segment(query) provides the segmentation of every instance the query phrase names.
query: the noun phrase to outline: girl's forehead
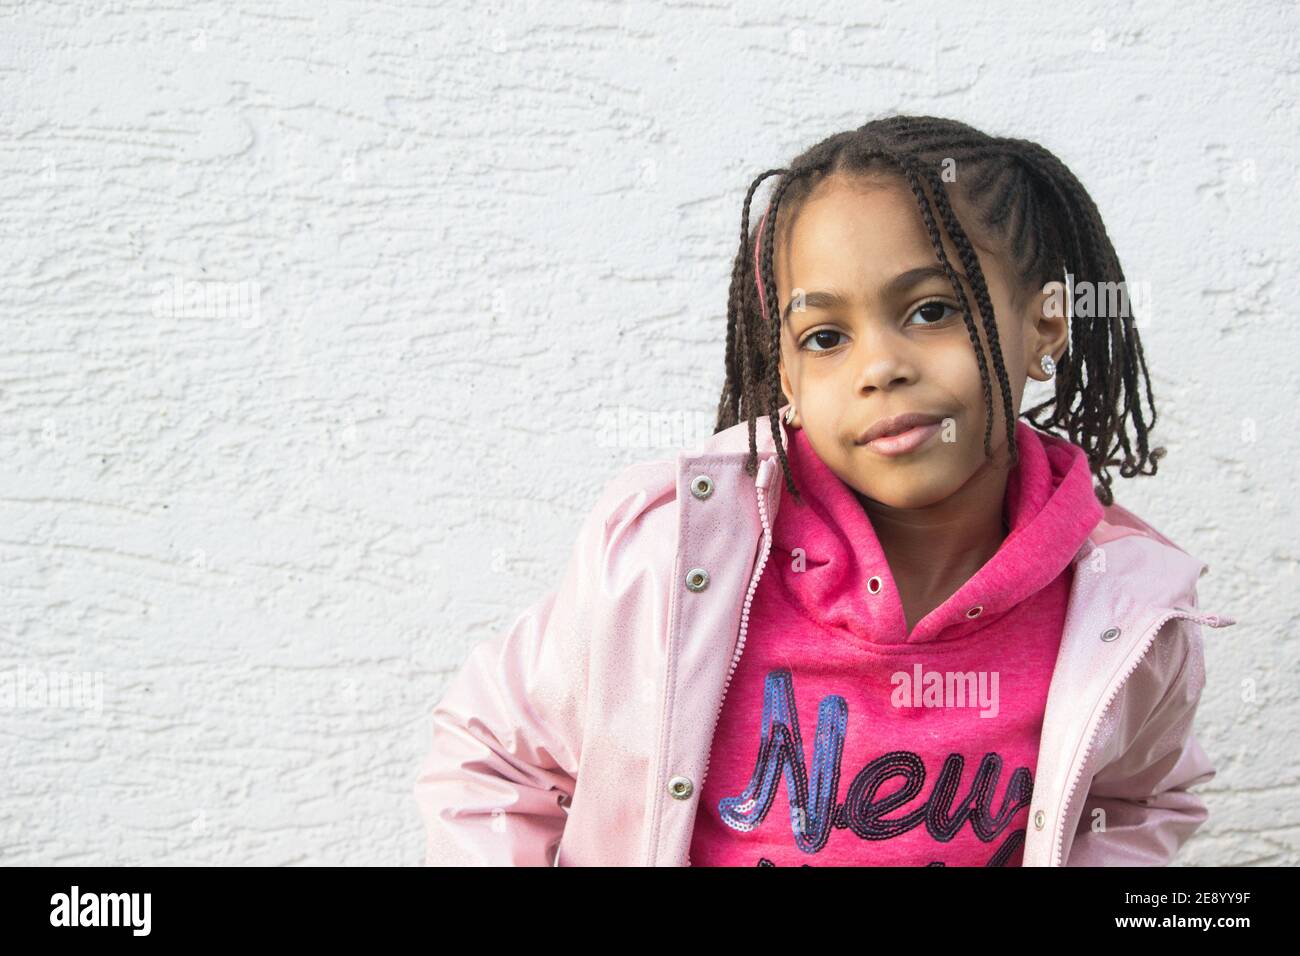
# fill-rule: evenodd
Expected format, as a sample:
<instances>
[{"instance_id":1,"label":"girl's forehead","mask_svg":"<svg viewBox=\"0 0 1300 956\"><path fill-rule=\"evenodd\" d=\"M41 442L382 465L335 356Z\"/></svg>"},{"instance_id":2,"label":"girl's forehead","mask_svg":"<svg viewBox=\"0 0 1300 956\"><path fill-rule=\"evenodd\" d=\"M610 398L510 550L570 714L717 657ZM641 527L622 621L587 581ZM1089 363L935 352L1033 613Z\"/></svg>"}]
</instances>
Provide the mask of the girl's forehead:
<instances>
[{"instance_id":1,"label":"girl's forehead","mask_svg":"<svg viewBox=\"0 0 1300 956\"><path fill-rule=\"evenodd\" d=\"M914 203L907 205L908 197L862 197L843 201L813 201L801 210L778 253L781 267L801 272L808 270L843 269L875 271L894 267L907 268L918 264L937 261L932 240ZM945 236L945 249L951 261L958 261L957 250Z\"/></svg>"},{"instance_id":2,"label":"girl's forehead","mask_svg":"<svg viewBox=\"0 0 1300 956\"><path fill-rule=\"evenodd\" d=\"M793 238L795 247L818 251L821 245L843 244L891 246L899 244L921 246L931 244L914 194L901 183L884 182L869 187L861 185L819 186L811 193L796 202L784 224L783 231L787 239Z\"/></svg>"},{"instance_id":3,"label":"girl's forehead","mask_svg":"<svg viewBox=\"0 0 1300 956\"><path fill-rule=\"evenodd\" d=\"M799 201L782 228L784 242L778 242L776 267L782 272L816 270L844 267L896 273L920 264L938 262L933 242L915 195L903 180L892 177L876 177L866 181L856 178L827 178ZM947 190L955 215L977 253L985 272L997 270L996 255L951 186ZM959 268L960 256L936 211L932 211L948 260Z\"/></svg>"}]
</instances>

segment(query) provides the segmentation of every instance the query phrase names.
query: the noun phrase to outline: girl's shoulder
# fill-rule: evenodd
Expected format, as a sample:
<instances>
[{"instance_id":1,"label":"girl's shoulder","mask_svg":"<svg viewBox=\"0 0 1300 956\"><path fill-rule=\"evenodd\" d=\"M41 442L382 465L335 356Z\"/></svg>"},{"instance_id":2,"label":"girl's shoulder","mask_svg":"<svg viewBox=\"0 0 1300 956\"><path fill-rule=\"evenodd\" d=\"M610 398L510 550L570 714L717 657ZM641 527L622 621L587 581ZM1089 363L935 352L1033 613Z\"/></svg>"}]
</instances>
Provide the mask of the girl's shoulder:
<instances>
[{"instance_id":1,"label":"girl's shoulder","mask_svg":"<svg viewBox=\"0 0 1300 956\"><path fill-rule=\"evenodd\" d=\"M627 571L631 577L651 559L673 560L670 550L675 542L677 468L673 459L655 458L621 466L606 480L583 519L576 548L585 567L590 569L601 568L601 578L618 571Z\"/></svg>"},{"instance_id":2,"label":"girl's shoulder","mask_svg":"<svg viewBox=\"0 0 1300 956\"><path fill-rule=\"evenodd\" d=\"M607 515L625 514L631 509L642 511L661 509L674 503L679 495L691 491L696 472L711 466L737 472L743 470L750 450L747 422L743 422L695 439L692 443L661 449L659 455L622 466L607 482L597 499L596 510ZM759 420L755 434L757 459L761 461L773 455L775 446L767 420Z\"/></svg>"},{"instance_id":3,"label":"girl's shoulder","mask_svg":"<svg viewBox=\"0 0 1300 956\"><path fill-rule=\"evenodd\" d=\"M1093 537L1108 541L1131 534L1141 534L1185 554L1190 554L1187 550L1174 542L1151 524L1117 502L1104 507L1102 519Z\"/></svg>"},{"instance_id":4,"label":"girl's shoulder","mask_svg":"<svg viewBox=\"0 0 1300 956\"><path fill-rule=\"evenodd\" d=\"M745 521L749 506L726 509L727 502L737 503L753 495L756 476L749 474L746 467L750 448L746 421L685 444L661 449L657 455L619 467L605 483L586 517L582 534L590 558L619 563L630 554L641 567L648 558L670 566L676 557L682 509L708 501L717 512L712 515L719 534L727 534L727 523L723 518ZM759 421L756 438L758 463L774 456L771 434L764 436L765 421ZM600 555L591 554L592 548L599 548Z\"/></svg>"},{"instance_id":5,"label":"girl's shoulder","mask_svg":"<svg viewBox=\"0 0 1300 956\"><path fill-rule=\"evenodd\" d=\"M1211 567L1205 560L1176 543L1149 523L1118 503L1104 507L1102 518L1076 560L1088 564L1092 548L1111 556L1125 573L1109 576L1113 586L1128 589L1130 599L1134 600L1155 595L1159 605L1177 608L1200 608L1199 580L1209 572ZM1224 614L1212 614L1217 626L1235 623L1236 619ZM1100 569L1106 569L1110 561L1100 564Z\"/></svg>"}]
</instances>

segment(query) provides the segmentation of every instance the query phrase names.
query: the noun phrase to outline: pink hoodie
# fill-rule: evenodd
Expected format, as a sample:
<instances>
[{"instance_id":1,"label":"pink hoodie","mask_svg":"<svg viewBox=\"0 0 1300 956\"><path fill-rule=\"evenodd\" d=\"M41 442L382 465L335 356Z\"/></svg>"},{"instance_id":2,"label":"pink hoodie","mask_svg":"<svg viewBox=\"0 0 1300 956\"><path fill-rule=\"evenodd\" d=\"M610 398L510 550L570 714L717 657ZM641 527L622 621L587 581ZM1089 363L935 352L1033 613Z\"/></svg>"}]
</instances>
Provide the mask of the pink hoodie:
<instances>
[{"instance_id":1,"label":"pink hoodie","mask_svg":"<svg viewBox=\"0 0 1300 956\"><path fill-rule=\"evenodd\" d=\"M999 549L965 584L907 633L903 606L873 526L853 491L818 458L803 430L794 430L787 458L805 503L788 502L774 525L771 563L754 596L747 642L711 746L710 774L703 791L691 845L692 865L1021 865L1044 710L1072 585L1072 560L1103 516L1083 449L1017 422L1020 463L1009 475L1003 509L1012 530Z\"/></svg>"}]
</instances>

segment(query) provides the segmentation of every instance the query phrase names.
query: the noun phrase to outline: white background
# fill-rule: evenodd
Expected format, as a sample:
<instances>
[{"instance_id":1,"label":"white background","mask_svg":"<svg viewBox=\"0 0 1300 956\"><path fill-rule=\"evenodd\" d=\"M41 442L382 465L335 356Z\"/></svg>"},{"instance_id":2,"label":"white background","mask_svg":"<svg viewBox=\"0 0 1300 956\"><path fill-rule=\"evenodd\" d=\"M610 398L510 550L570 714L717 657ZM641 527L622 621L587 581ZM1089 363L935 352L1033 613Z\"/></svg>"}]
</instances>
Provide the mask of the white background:
<instances>
[{"instance_id":1,"label":"white background","mask_svg":"<svg viewBox=\"0 0 1300 956\"><path fill-rule=\"evenodd\" d=\"M98 708L15 700L0 711L0 863L420 863L424 840L411 789L428 737L427 712L469 649L554 585L582 516L621 465L671 453L710 432L722 377L726 293L746 186L827 134L894 112L931 113L1042 142L1072 167L1098 203L1131 282L1149 283L1156 307L1141 328L1168 455L1155 478L1116 479L1117 499L1209 564L1200 604L1242 622L1205 635L1208 679L1196 730L1220 774L1201 789L1212 818L1179 857L1184 864L1297 863L1297 424L1297 12L1295 3L1072 5L867 3L316 3L0 3L0 318L0 673L97 674L103 694ZM175 285L236 294L236 309L175 307ZM643 447L619 416L660 415L670 426Z\"/></svg>"}]
</instances>

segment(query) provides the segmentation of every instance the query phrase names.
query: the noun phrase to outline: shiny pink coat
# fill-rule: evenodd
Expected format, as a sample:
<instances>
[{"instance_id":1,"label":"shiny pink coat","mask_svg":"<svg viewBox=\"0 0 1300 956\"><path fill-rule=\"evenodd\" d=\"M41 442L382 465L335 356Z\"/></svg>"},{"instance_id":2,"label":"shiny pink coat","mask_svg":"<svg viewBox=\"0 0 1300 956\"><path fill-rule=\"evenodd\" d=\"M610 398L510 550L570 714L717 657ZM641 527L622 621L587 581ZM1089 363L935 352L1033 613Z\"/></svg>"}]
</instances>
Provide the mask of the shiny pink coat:
<instances>
[{"instance_id":1,"label":"shiny pink coat","mask_svg":"<svg viewBox=\"0 0 1300 956\"><path fill-rule=\"evenodd\" d=\"M785 485L766 418L757 422L758 475L747 476L748 426L744 421L671 458L631 465L609 482L585 520L559 586L524 611L507 630L477 644L432 711L432 743L413 788L426 831L426 865L685 866L715 726L744 645L751 601L771 547L771 531ZM1229 627L1236 619L1199 610L1196 582L1209 568L1117 504L1112 505L1078 554L1063 635L1046 705L1023 858L1024 866L1165 865L1209 815L1192 788L1216 773L1193 733L1193 720L1205 680L1201 626Z\"/></svg>"}]
</instances>

